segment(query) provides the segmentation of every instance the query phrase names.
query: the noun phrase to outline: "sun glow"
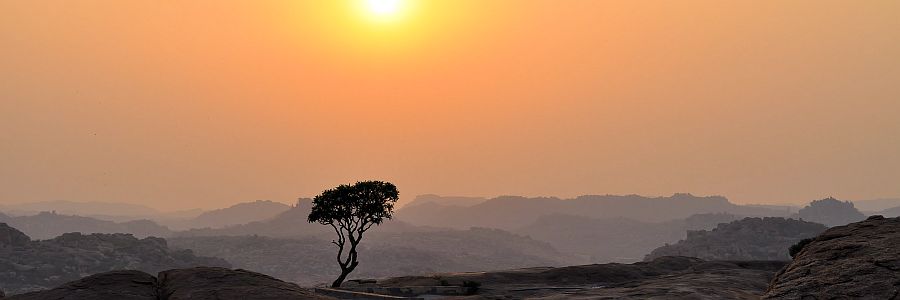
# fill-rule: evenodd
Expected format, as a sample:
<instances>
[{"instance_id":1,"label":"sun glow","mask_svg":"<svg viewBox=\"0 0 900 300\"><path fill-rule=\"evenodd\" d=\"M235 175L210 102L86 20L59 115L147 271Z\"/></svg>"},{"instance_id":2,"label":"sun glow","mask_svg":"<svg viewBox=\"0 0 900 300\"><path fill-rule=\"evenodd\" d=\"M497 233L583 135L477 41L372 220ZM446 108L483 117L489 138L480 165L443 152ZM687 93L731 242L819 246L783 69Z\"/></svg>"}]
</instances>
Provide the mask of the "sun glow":
<instances>
[{"instance_id":1,"label":"sun glow","mask_svg":"<svg viewBox=\"0 0 900 300\"><path fill-rule=\"evenodd\" d=\"M402 16L408 5L405 0L364 0L363 6L366 13L371 19L382 21L394 20Z\"/></svg>"},{"instance_id":2,"label":"sun glow","mask_svg":"<svg viewBox=\"0 0 900 300\"><path fill-rule=\"evenodd\" d=\"M377 15L389 15L397 13L400 7L400 0L367 0L367 5L369 10L373 13Z\"/></svg>"}]
</instances>

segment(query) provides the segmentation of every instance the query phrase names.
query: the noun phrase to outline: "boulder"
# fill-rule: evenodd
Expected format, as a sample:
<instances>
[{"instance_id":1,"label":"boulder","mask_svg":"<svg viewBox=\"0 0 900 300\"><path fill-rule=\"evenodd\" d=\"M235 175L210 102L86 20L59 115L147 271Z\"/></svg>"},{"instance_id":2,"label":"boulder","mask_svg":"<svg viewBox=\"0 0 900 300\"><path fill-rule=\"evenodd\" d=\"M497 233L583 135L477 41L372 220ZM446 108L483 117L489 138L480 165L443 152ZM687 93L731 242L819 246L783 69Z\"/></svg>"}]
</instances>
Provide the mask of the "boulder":
<instances>
[{"instance_id":1,"label":"boulder","mask_svg":"<svg viewBox=\"0 0 900 300\"><path fill-rule=\"evenodd\" d=\"M317 295L294 284L285 282L266 275L239 269L235 270L215 267L198 267L196 268L170 270L159 273L160 293L164 299L173 300L191 299L196 300L234 299L257 300L326 299L332 298Z\"/></svg>"},{"instance_id":2,"label":"boulder","mask_svg":"<svg viewBox=\"0 0 900 300\"><path fill-rule=\"evenodd\" d=\"M61 300L115 299L122 300L158 300L156 280L152 275L138 271L112 271L86 277L49 290L16 295L3 299L20 300L44 300L48 299Z\"/></svg>"},{"instance_id":3,"label":"boulder","mask_svg":"<svg viewBox=\"0 0 900 300\"><path fill-rule=\"evenodd\" d=\"M800 249L793 261L778 273L762 299L900 299L900 218L885 218L881 216L873 216L864 221L831 228Z\"/></svg>"}]
</instances>

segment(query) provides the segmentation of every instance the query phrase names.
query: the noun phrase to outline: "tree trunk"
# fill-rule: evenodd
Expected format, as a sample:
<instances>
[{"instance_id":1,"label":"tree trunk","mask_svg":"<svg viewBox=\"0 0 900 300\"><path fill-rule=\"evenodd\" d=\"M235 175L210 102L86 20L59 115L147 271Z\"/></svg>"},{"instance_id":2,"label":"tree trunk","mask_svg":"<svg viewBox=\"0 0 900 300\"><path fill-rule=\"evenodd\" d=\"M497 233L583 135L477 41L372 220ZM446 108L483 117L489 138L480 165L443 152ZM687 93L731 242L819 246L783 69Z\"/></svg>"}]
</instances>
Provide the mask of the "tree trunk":
<instances>
[{"instance_id":1,"label":"tree trunk","mask_svg":"<svg viewBox=\"0 0 900 300\"><path fill-rule=\"evenodd\" d=\"M334 288L339 288L342 284L351 271L352 270L343 270L342 268L341 275L332 283L331 287Z\"/></svg>"}]
</instances>

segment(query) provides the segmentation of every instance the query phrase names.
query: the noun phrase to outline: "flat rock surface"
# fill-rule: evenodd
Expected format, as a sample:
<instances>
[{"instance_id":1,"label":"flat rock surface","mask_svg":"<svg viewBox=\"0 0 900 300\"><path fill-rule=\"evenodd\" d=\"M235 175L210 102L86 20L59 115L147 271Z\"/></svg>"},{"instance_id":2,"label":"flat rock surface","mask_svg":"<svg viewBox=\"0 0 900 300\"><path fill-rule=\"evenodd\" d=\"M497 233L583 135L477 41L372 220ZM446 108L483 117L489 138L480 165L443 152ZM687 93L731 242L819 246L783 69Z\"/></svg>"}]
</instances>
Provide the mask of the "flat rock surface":
<instances>
[{"instance_id":1,"label":"flat rock surface","mask_svg":"<svg viewBox=\"0 0 900 300\"><path fill-rule=\"evenodd\" d=\"M864 221L831 228L817 237L800 251L792 262L775 277L763 299L900 299L900 218L884 218L880 216L873 216Z\"/></svg>"},{"instance_id":2,"label":"flat rock surface","mask_svg":"<svg viewBox=\"0 0 900 300\"><path fill-rule=\"evenodd\" d=\"M462 285L464 281L477 282L482 285L476 295L447 299L758 299L765 291L777 270L785 266L787 262L775 261L707 261L686 257L661 257L651 261L632 264L602 264L553 268L536 268L490 272L440 274L432 276L404 277L381 280L376 285L383 287Z\"/></svg>"}]
</instances>

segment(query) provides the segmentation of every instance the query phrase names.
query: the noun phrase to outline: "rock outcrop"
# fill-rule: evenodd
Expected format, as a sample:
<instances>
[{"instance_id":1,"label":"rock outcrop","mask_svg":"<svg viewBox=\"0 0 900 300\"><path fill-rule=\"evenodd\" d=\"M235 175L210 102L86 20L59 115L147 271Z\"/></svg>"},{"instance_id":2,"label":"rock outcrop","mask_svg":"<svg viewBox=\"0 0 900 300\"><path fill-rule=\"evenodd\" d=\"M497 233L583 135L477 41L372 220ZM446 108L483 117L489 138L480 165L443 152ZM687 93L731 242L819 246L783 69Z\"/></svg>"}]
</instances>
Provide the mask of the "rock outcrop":
<instances>
[{"instance_id":1,"label":"rock outcrop","mask_svg":"<svg viewBox=\"0 0 900 300\"><path fill-rule=\"evenodd\" d=\"M15 247L27 245L31 241L29 237L16 229L9 226L5 223L0 223L0 248Z\"/></svg>"},{"instance_id":2,"label":"rock outcrop","mask_svg":"<svg viewBox=\"0 0 900 300\"><path fill-rule=\"evenodd\" d=\"M812 201L809 205L799 210L798 215L800 219L823 224L830 227L844 225L854 222L860 221L866 218L864 214L857 210L852 202L846 201L840 201L834 198L828 198L820 200Z\"/></svg>"},{"instance_id":3,"label":"rock outcrop","mask_svg":"<svg viewBox=\"0 0 900 300\"><path fill-rule=\"evenodd\" d=\"M96 273L118 270L137 270L153 273L168 269L201 266L231 266L224 260L217 258L195 256L191 250L170 250L165 239L151 237L138 239L129 234L92 234L68 233L50 240L32 241L26 235L11 227L0 224L0 277L0 285L7 293L16 294L49 288Z\"/></svg>"},{"instance_id":4,"label":"rock outcrop","mask_svg":"<svg viewBox=\"0 0 900 300\"><path fill-rule=\"evenodd\" d=\"M158 279L151 275L140 271L115 271L97 274L67 283L54 289L12 296L8 300L43 300L47 299L64 300L89 300L106 299L129 300L178 300L182 299L203 300L233 299L256 300L272 300L327 299L332 298L317 295L294 284L288 283L260 274L247 271L222 268L199 267L199 268L169 270L160 273Z\"/></svg>"},{"instance_id":5,"label":"rock outcrop","mask_svg":"<svg viewBox=\"0 0 900 300\"><path fill-rule=\"evenodd\" d=\"M804 239L813 237L826 230L826 227L820 224L791 219L766 217L768 218L747 218L729 223L720 224L713 230L688 231L687 238L675 244L662 246L652 251L645 259L649 261L659 257L668 256L682 256L695 257L707 260L790 260L788 249L794 244Z\"/></svg>"},{"instance_id":6,"label":"rock outcrop","mask_svg":"<svg viewBox=\"0 0 900 300\"><path fill-rule=\"evenodd\" d=\"M864 221L829 229L804 246L790 264L778 273L763 298L768 299L900 299L900 218L885 218L881 216L873 216Z\"/></svg>"}]
</instances>

